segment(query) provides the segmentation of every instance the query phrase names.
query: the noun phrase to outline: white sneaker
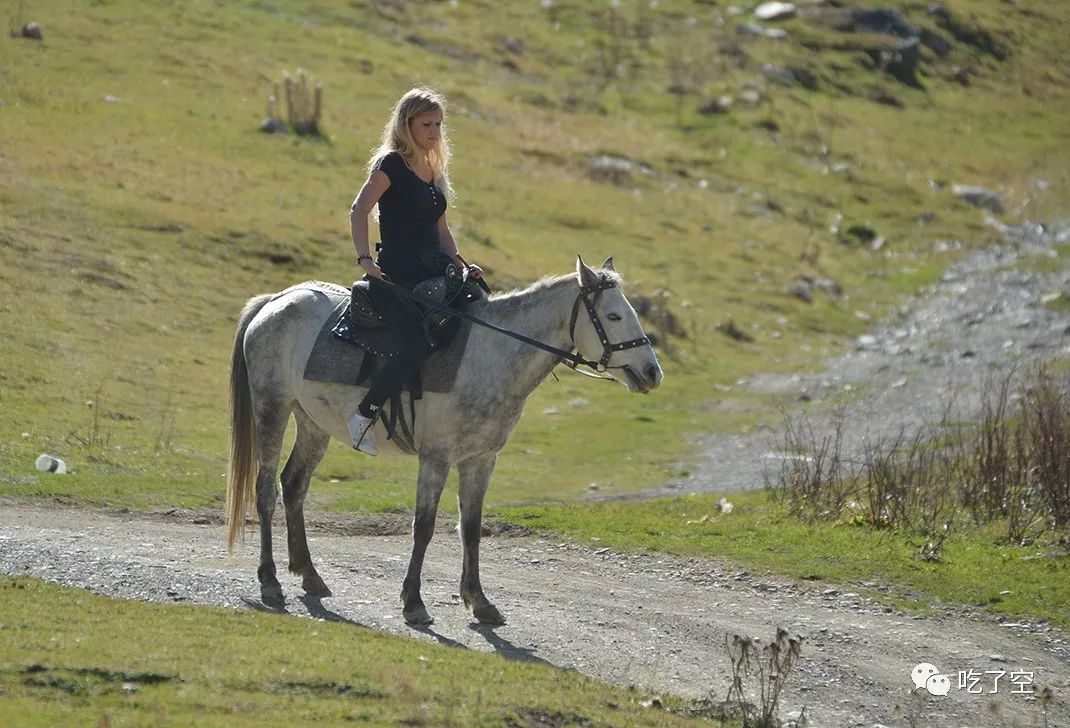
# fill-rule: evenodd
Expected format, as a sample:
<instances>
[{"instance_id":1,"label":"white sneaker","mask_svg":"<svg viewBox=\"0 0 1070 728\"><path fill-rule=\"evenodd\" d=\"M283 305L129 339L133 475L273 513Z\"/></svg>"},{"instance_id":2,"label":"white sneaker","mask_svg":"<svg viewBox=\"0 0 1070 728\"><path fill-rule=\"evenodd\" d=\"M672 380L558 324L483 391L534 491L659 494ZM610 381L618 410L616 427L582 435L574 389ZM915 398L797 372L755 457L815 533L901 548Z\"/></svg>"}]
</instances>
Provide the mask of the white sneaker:
<instances>
[{"instance_id":1,"label":"white sneaker","mask_svg":"<svg viewBox=\"0 0 1070 728\"><path fill-rule=\"evenodd\" d=\"M357 411L347 420L347 426L351 436L354 449L373 456L378 455L378 450L375 443L373 433L374 418L368 418Z\"/></svg>"}]
</instances>

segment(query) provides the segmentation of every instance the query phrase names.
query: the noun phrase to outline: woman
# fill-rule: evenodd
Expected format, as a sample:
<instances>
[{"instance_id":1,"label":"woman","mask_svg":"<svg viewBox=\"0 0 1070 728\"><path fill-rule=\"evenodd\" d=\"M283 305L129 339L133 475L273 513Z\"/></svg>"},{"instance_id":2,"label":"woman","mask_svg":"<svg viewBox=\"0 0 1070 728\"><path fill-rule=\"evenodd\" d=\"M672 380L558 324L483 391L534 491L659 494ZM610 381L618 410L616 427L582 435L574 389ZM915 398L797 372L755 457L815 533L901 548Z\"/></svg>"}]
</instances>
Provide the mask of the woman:
<instances>
[{"instance_id":1,"label":"woman","mask_svg":"<svg viewBox=\"0 0 1070 728\"><path fill-rule=\"evenodd\" d=\"M447 198L453 193L447 176L450 151L444 128L445 98L433 91L416 87L400 97L386 126L379 147L368 163L369 175L350 210L351 231L359 265L371 280L370 296L387 324L397 333L400 351L395 357L386 359L369 384L369 391L347 422L355 449L374 455L379 454L370 429L384 403L415 373L431 351L424 334L421 318L380 282L383 278L410 289L423 280L443 274L446 263L468 268L470 277L481 277L482 269L461 259L446 217ZM381 238L378 259L371 256L367 218L377 204Z\"/></svg>"}]
</instances>

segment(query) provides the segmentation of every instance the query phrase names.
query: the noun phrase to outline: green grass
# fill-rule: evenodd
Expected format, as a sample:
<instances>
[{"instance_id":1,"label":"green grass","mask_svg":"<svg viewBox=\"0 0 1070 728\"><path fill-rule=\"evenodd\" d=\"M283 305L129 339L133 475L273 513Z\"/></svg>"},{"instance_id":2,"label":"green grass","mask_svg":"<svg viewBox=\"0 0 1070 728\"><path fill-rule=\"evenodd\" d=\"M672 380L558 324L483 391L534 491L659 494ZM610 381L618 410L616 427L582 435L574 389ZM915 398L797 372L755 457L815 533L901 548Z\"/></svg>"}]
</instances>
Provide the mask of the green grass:
<instances>
[{"instance_id":1,"label":"green grass","mask_svg":"<svg viewBox=\"0 0 1070 728\"><path fill-rule=\"evenodd\" d=\"M1014 38L1012 59L998 63L959 46L947 60L928 59L924 91L896 88L843 49L814 54L796 43L748 42L742 69L719 52L736 40L733 24L713 32L715 7L689 2L623 3L617 11L564 0L546 10L536 3L332 3L325 0L167 3L117 0L75 4L54 0L32 4L46 41L0 38L0 304L0 482L6 495L61 498L130 507L219 504L227 441L226 372L235 317L247 297L312 277L346 283L355 275L345 213L363 178L362 167L394 97L414 83L430 83L448 94L458 200L449 215L463 250L502 288L571 269L577 252L595 263L613 254L636 296L665 286L688 333L661 354L667 377L664 388L645 398L567 374L540 387L499 463L489 500L499 504L579 497L595 481L603 492L626 492L657 485L691 459L692 434L733 430L774 416L767 400L715 390L755 371L793 371L814 365L864 328L855 310L879 317L954 259L933 251L933 240L955 238L969 249L995 240L976 212L927 181L986 183L1043 220L1058 213L1070 181L1067 145L1060 143L1070 84L1062 33L1070 11L1056 0L1034 3L1026 13L993 0L949 5ZM379 510L412 505L415 464L362 459L336 442L312 486L333 508ZM300 66L325 85L324 141L257 133L273 81ZM767 102L717 118L696 113L704 100L757 78L765 60L813 67L823 81L816 92L762 83ZM807 305L785 295L786 286L803 274L836 278L848 296ZM655 171L611 184L592 178L591 159L602 152L639 159ZM849 224L870 224L888 239L881 251L843 244L828 227L838 213ZM37 477L31 466L42 450L64 457L78 473L66 479ZM680 48L695 48L686 97L667 92ZM888 109L865 98L871 85L886 85L904 98L905 109ZM599 79L599 47L615 47L625 60L619 75ZM740 345L715 330L728 316L757 339ZM964 89L944 76L953 63L977 69L974 85ZM7 7L8 24L27 21L31 8ZM612 32L611 11L628 23L632 35ZM520 55L504 48L505 35L524 41ZM838 160L852 164L848 173L826 172ZM801 20L785 26L801 37ZM756 126L771 119L776 134Z\"/></svg>"},{"instance_id":2,"label":"green grass","mask_svg":"<svg viewBox=\"0 0 1070 728\"><path fill-rule=\"evenodd\" d=\"M747 492L727 495L734 508L730 514L721 514L716 507L717 496L698 496L637 502L573 505L566 507L536 506L496 509L494 515L541 532L551 532L582 541L597 537L599 545L624 551L647 550L727 562L752 571L796 580L848 584L861 592L861 582L875 582L891 590L872 592L873 597L902 608L927 608L941 603L975 605L1007 617L1049 620L1054 625L1070 627L1070 558L1042 556L1047 550L1064 551L1055 543L1021 547L998 544L991 533L967 529L944 544L941 563L922 562L916 555L922 541L899 533L879 531L842 523L806 525L783 511L766 493Z\"/></svg>"},{"instance_id":3,"label":"green grass","mask_svg":"<svg viewBox=\"0 0 1070 728\"><path fill-rule=\"evenodd\" d=\"M634 690L612 688L572 671L388 635L355 625L202 607L152 605L102 597L81 590L65 589L32 579L0 577L0 635L0 708L6 725L22 727L68 725L185 726L289 726L313 721L320 725L419 726L583 725L598 726L687 726L701 723L639 706L643 696ZM666 706L678 709L683 705L669 698Z\"/></svg>"}]
</instances>

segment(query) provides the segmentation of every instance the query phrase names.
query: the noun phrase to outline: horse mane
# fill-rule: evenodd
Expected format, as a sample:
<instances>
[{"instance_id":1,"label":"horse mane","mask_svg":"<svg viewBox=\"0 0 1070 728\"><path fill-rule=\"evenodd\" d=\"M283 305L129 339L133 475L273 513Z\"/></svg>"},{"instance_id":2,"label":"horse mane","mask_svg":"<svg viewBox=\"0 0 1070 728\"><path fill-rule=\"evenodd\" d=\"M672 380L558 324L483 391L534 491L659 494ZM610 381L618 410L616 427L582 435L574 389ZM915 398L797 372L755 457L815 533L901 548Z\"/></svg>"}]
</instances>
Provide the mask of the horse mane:
<instances>
[{"instance_id":1,"label":"horse mane","mask_svg":"<svg viewBox=\"0 0 1070 728\"><path fill-rule=\"evenodd\" d=\"M508 291L494 293L488 297L488 301L501 306L510 307L515 304L523 303L529 297L534 294L566 285L578 286L578 273L573 273L561 275L548 275L541 278L524 288L518 288ZM596 269L595 273L603 282L610 282L618 286L622 286L622 278L618 272L602 269Z\"/></svg>"}]
</instances>

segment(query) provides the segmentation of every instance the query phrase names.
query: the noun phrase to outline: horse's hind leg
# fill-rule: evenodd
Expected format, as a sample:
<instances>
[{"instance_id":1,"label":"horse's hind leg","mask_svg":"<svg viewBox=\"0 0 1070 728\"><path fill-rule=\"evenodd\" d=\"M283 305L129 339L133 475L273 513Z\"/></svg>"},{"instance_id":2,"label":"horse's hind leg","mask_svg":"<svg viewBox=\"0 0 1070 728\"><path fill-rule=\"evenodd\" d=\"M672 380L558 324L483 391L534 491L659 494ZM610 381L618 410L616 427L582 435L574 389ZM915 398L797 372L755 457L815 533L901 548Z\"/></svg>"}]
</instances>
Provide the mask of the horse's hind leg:
<instances>
[{"instance_id":1,"label":"horse's hind leg","mask_svg":"<svg viewBox=\"0 0 1070 728\"><path fill-rule=\"evenodd\" d=\"M474 617L482 624L500 625L505 623L505 619L494 605L489 602L482 589L479 571L479 548L481 536L483 501L496 460L496 455L491 455L468 460L458 464L460 524L463 547L463 561L460 591L465 603L472 611Z\"/></svg>"},{"instance_id":2,"label":"horse's hind leg","mask_svg":"<svg viewBox=\"0 0 1070 728\"><path fill-rule=\"evenodd\" d=\"M313 472L325 454L330 437L298 406L294 411L297 428L296 441L282 473L282 488L286 517L289 559L289 571L302 576L302 587L308 595L318 597L331 596L331 592L322 580L312 563L306 537L303 504Z\"/></svg>"},{"instance_id":3,"label":"horse's hind leg","mask_svg":"<svg viewBox=\"0 0 1070 728\"><path fill-rule=\"evenodd\" d=\"M266 606L281 607L284 603L284 596L276 575L276 569L272 552L272 519L277 498L276 480L278 475L278 464L289 413L289 409L276 402L254 401L254 411L258 460L258 474L256 484L256 501L260 527L261 544L260 561L257 574L261 587L261 599Z\"/></svg>"}]
</instances>

